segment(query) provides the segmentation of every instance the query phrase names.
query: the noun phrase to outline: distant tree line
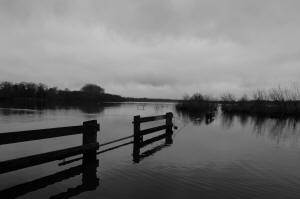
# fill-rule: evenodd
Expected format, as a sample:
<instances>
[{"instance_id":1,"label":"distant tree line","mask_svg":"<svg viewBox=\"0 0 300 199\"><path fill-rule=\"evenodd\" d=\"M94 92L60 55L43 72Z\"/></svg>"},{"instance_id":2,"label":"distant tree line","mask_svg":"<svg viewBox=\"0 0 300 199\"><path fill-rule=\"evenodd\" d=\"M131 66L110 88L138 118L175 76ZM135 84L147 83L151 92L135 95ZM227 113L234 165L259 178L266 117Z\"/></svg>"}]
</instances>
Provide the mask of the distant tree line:
<instances>
[{"instance_id":1,"label":"distant tree line","mask_svg":"<svg viewBox=\"0 0 300 199\"><path fill-rule=\"evenodd\" d=\"M79 91L72 91L68 89L61 90L56 87L49 87L44 84L40 83L39 84L28 82L15 83L9 82L0 82L0 102L10 103L17 102L22 102L26 101L44 103L60 103L73 105L78 104L96 103L107 102L118 102L126 100L118 95L111 94L105 93L105 90L101 87L97 85L93 84L87 84L82 87Z\"/></svg>"}]
</instances>

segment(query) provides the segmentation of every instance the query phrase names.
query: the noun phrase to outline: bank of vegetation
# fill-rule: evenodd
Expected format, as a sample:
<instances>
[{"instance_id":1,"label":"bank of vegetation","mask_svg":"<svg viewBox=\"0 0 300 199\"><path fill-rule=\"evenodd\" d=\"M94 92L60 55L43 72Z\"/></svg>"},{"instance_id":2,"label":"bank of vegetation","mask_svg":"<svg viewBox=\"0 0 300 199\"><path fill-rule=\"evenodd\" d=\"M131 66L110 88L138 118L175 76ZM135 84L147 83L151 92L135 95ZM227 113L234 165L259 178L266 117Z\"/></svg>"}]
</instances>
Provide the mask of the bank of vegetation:
<instances>
[{"instance_id":1,"label":"bank of vegetation","mask_svg":"<svg viewBox=\"0 0 300 199\"><path fill-rule=\"evenodd\" d=\"M252 94L252 98L249 98L245 95L238 100L233 94L227 94L222 97L221 102L222 104L221 109L223 113L230 114L239 114L239 115L243 114L259 116L266 117L300 117L300 89L297 87L287 88L282 88L280 87L267 90L258 90Z\"/></svg>"},{"instance_id":2,"label":"bank of vegetation","mask_svg":"<svg viewBox=\"0 0 300 199\"><path fill-rule=\"evenodd\" d=\"M186 96L184 97L182 101L181 101L176 104L176 108L178 111L193 112L197 113L204 112L213 112L217 110L218 103L211 97L206 95L202 95L201 93L196 93L191 96L192 97Z\"/></svg>"},{"instance_id":3,"label":"bank of vegetation","mask_svg":"<svg viewBox=\"0 0 300 199\"><path fill-rule=\"evenodd\" d=\"M247 115L251 115L261 117L283 118L292 117L300 117L300 88L296 86L293 86L289 88L283 88L279 86L279 87L266 90L258 90L254 92L249 96L245 94L238 98L234 95L230 93L223 94L220 98L214 99L211 97L197 93L189 97L185 97L182 101L177 103L176 109L180 111L185 111L191 113L212 112L217 110L218 104L221 106L221 110L224 114Z\"/></svg>"},{"instance_id":4,"label":"bank of vegetation","mask_svg":"<svg viewBox=\"0 0 300 199\"><path fill-rule=\"evenodd\" d=\"M39 84L27 82L16 83L8 82L0 82L0 104L47 104L68 105L72 105L97 104L107 102L117 102L126 101L122 96L106 93L103 88L97 85L93 84L86 84L79 90L72 91L68 89L61 90L56 87L49 87L44 84L40 83Z\"/></svg>"}]
</instances>

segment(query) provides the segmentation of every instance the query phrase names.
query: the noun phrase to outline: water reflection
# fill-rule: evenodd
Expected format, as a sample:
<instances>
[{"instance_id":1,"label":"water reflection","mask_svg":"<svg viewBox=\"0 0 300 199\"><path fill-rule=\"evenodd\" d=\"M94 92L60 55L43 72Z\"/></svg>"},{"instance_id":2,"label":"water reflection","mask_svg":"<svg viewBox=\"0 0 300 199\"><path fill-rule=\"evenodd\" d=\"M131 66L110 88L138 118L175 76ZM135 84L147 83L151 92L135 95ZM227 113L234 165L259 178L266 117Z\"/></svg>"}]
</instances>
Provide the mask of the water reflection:
<instances>
[{"instance_id":1,"label":"water reflection","mask_svg":"<svg viewBox=\"0 0 300 199\"><path fill-rule=\"evenodd\" d=\"M172 136L164 136L166 137L160 136L157 136L148 140L153 140L153 142L150 142L145 145L141 145L141 143L133 142L133 161L134 163L138 163L142 160L160 151L165 148L170 146L173 144L173 140ZM148 145L161 140L164 140L165 138L165 142L164 143L147 150L141 153L141 149ZM146 142L148 141L143 141Z\"/></svg>"},{"instance_id":2,"label":"water reflection","mask_svg":"<svg viewBox=\"0 0 300 199\"><path fill-rule=\"evenodd\" d=\"M74 106L68 105L70 106L62 105L54 105L44 104L28 106L23 106L12 104L0 104L0 115L8 116L11 115L16 115L37 114L41 115L42 114L44 110L79 110L83 113L92 114L98 114L103 112L105 108L116 107L118 107L122 105L119 103L103 103L105 104L80 105Z\"/></svg>"},{"instance_id":3,"label":"water reflection","mask_svg":"<svg viewBox=\"0 0 300 199\"><path fill-rule=\"evenodd\" d=\"M36 114L34 115L39 114L39 115L42 114L42 112L38 110L24 109L19 109L15 108L17 109L5 108L0 108L0 115L8 116L11 115L23 115Z\"/></svg>"},{"instance_id":4,"label":"water reflection","mask_svg":"<svg viewBox=\"0 0 300 199\"><path fill-rule=\"evenodd\" d=\"M204 124L207 125L211 124L216 118L217 112L217 111L198 112L191 112L187 111L177 110L177 113L180 118L186 123L191 122L195 125L199 126Z\"/></svg>"},{"instance_id":5,"label":"water reflection","mask_svg":"<svg viewBox=\"0 0 300 199\"><path fill-rule=\"evenodd\" d=\"M244 129L249 126L256 135L267 136L278 143L285 140L290 139L296 141L300 135L299 136L300 124L300 118L273 118L257 116L241 115L237 115L222 113L222 121L221 123L224 128L231 128L236 126L236 122L240 124Z\"/></svg>"},{"instance_id":6,"label":"water reflection","mask_svg":"<svg viewBox=\"0 0 300 199\"><path fill-rule=\"evenodd\" d=\"M50 197L51 199L70 198L78 195L84 192L88 191L92 191L97 189L99 185L99 179L97 175L97 170L99 166L99 161L97 155L125 146L129 144L133 144L133 163L138 163L144 159L172 145L173 141L172 137L168 136L163 138L158 139L150 144L155 143L164 139L165 142L145 151L141 153L140 152L141 149L147 145L142 146L138 145L138 146L130 142L123 144L118 145L104 150L98 151L91 151L84 153L82 157L60 163L59 166L63 166L82 160L82 164L78 166L75 166L53 174L37 179L5 189L0 191L0 195L5 198L17 198L35 191L37 191L46 187L74 177L82 174L81 184L73 188L69 188L64 192L59 193L54 195Z\"/></svg>"},{"instance_id":7,"label":"water reflection","mask_svg":"<svg viewBox=\"0 0 300 199\"><path fill-rule=\"evenodd\" d=\"M74 188L69 188L66 192L60 193L50 197L51 198L69 198L80 194L87 191L95 190L99 185L99 179L97 176L97 168L99 165L99 161L96 156L92 157L90 156L88 157L84 156L83 160L81 165L66 169L62 171L28 182L11 187L0 191L0 195L4 198L16 198L22 196L31 192L33 192L51 185L76 176L82 174L81 185Z\"/></svg>"},{"instance_id":8,"label":"water reflection","mask_svg":"<svg viewBox=\"0 0 300 199\"><path fill-rule=\"evenodd\" d=\"M89 191L96 190L99 185L99 179L97 176L97 168L99 165L99 161L96 157L96 153L94 156L87 158L83 157L83 163L81 167L82 177L82 184L74 188L70 188L65 192L57 194L49 198L53 199L68 198L69 198L80 194L84 192Z\"/></svg>"},{"instance_id":9,"label":"water reflection","mask_svg":"<svg viewBox=\"0 0 300 199\"><path fill-rule=\"evenodd\" d=\"M169 104L160 104L158 103L153 105L155 106L152 108L154 108L154 112L157 112L155 113L160 112L161 112L165 109L168 108Z\"/></svg>"},{"instance_id":10,"label":"water reflection","mask_svg":"<svg viewBox=\"0 0 300 199\"><path fill-rule=\"evenodd\" d=\"M134 151L133 154L133 161L134 163L138 163L144 159L148 157L153 155L159 151L163 150L164 148L168 147L173 144L171 143L165 143L161 144L152 148L152 149L147 150L142 153L138 153L136 150L132 150Z\"/></svg>"},{"instance_id":11,"label":"water reflection","mask_svg":"<svg viewBox=\"0 0 300 199\"><path fill-rule=\"evenodd\" d=\"M14 185L16 186L0 191L1 198L12 198L20 196L31 198L38 194L42 194L42 198L49 198L49 195L43 196L51 190L57 190L49 194L56 198L66 198L80 194L86 191L95 190L78 196L84 198L95 198L99 197L114 198L161 198L167 196L174 198L197 198L201 195L208 198L299 198L300 173L298 167L299 163L299 146L291 151L290 142L297 142L299 135L299 121L295 119L281 119L263 118L244 115L223 115L214 113L213 117L206 117L206 113L192 114L177 112L175 118L188 124L174 140L173 144L163 138L157 142L144 148L133 145L132 139L122 141L120 145L108 145L97 150L97 155L100 160L101 168L92 167L84 171L82 165L76 166L81 163L82 157L72 157L77 159L64 161L61 165L72 165L72 168L66 167L58 167L54 174L35 180L40 174L47 175L52 173L44 173L47 166L33 168L36 172L29 169L19 173L17 177L12 173L8 175L3 175L1 180L2 188ZM144 110L137 110L137 105L127 103L115 108L107 108L102 116L101 108L94 111L90 106L86 109L73 111L45 111L44 114L52 117L42 117L41 127L47 123L53 124L52 119L61 120L61 118L72 121L77 118L80 122L88 114L73 114L80 112L92 113L98 119L103 119L99 142L107 141L132 134L131 122L133 114L155 115L156 111L160 114L174 110L170 104L167 110L160 105L148 104ZM19 185L17 179L26 179L32 181ZM64 180L63 184L68 186L63 190L58 182ZM25 120L30 116L25 114L20 117ZM3 120L1 126L8 126ZM53 187L43 188L54 183ZM64 114L66 117L56 117ZM61 147L67 143L61 142ZM280 141L280 147L275 143ZM38 150L37 146L31 150ZM6 197L8 193L13 197ZM119 187L118 192L115 187ZM99 180L101 176L101 185Z\"/></svg>"},{"instance_id":12,"label":"water reflection","mask_svg":"<svg viewBox=\"0 0 300 199\"><path fill-rule=\"evenodd\" d=\"M102 113L105 109L106 108L113 108L111 107L117 108L121 106L121 104L119 103L103 103L105 104L93 105L85 105L75 107L78 108L81 112L89 114L97 114Z\"/></svg>"}]
</instances>

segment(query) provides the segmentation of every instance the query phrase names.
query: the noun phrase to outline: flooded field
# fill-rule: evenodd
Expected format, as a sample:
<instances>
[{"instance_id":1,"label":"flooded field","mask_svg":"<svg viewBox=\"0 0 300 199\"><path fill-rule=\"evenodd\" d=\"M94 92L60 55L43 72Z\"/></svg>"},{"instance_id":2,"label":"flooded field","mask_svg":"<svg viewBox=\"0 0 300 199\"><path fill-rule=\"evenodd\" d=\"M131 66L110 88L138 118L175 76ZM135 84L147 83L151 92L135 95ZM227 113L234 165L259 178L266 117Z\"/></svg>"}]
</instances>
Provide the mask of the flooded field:
<instances>
[{"instance_id":1,"label":"flooded field","mask_svg":"<svg viewBox=\"0 0 300 199\"><path fill-rule=\"evenodd\" d=\"M143 156L138 161L134 161L133 154L133 145L129 144L97 155L99 164L93 166L87 171L80 171L81 160L75 161L68 164L58 165L74 158L44 164L0 175L0 197L9 198L9 194L15 194L14 197L23 198L131 198L223 198L286 198L300 198L300 140L299 124L297 120L287 119L283 120L242 116L224 115L219 112L212 118L207 119L205 115L192 115L176 111L172 103L124 103L103 107L67 108L34 110L30 109L0 108L0 132L18 131L78 125L89 120L97 120L100 125L100 132L98 132L98 143L103 143L133 134L133 115L146 116L161 115L172 111L174 115L173 122L178 128L174 129L173 144L165 144L163 140L156 142L142 149ZM70 136L15 144L0 145L0 161L76 146L82 144L82 139L81 135ZM141 128L152 127L161 125L161 121L144 124ZM100 147L101 151L115 145ZM126 143L131 140L126 140L118 144Z\"/></svg>"}]
</instances>

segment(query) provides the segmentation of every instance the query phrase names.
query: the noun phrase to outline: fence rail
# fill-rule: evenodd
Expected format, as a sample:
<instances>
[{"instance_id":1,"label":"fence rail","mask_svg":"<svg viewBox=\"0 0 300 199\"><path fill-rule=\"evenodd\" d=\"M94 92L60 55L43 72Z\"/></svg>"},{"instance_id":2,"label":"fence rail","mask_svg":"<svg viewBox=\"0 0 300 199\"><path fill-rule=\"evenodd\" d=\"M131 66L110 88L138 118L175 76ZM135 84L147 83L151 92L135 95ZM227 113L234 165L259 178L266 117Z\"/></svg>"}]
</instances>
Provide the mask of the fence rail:
<instances>
[{"instance_id":1,"label":"fence rail","mask_svg":"<svg viewBox=\"0 0 300 199\"><path fill-rule=\"evenodd\" d=\"M147 135L158 131L164 130L168 128L168 125L162 125L160 126L159 126L143 130L140 130L139 135L140 133L140 137L141 136Z\"/></svg>"},{"instance_id":2,"label":"fence rail","mask_svg":"<svg viewBox=\"0 0 300 199\"><path fill-rule=\"evenodd\" d=\"M0 174L33 166L53 161L58 160L59 160L72 156L78 155L90 150L95 150L99 149L99 144L97 143L90 143L92 144L88 144L80 146L59 150L54 151L25 157L21 158L14 159L1 162L0 163Z\"/></svg>"},{"instance_id":3,"label":"fence rail","mask_svg":"<svg viewBox=\"0 0 300 199\"><path fill-rule=\"evenodd\" d=\"M16 143L51 138L71 135L82 134L82 145L74 147L49 152L10 160L0 162L0 174L28 167L45 163L66 158L72 156L83 154L87 157L91 157L96 156L96 152L99 148L100 145L97 141L97 131L99 131L99 125L96 120L83 122L83 125L77 126L55 128L35 130L15 132L1 133L0 136L0 145Z\"/></svg>"},{"instance_id":4,"label":"fence rail","mask_svg":"<svg viewBox=\"0 0 300 199\"><path fill-rule=\"evenodd\" d=\"M72 135L81 134L83 130L83 126L74 126L70 127L65 127L57 128L45 129L37 130L23 131L15 132L1 133L0 136L0 145L16 143L21 142L37 140L65 136Z\"/></svg>"},{"instance_id":5,"label":"fence rail","mask_svg":"<svg viewBox=\"0 0 300 199\"><path fill-rule=\"evenodd\" d=\"M136 117L136 119L132 122L136 123L135 122L139 123L143 123L153 121L166 119L167 115L159 115L157 116L152 116L146 117L140 118L142 117Z\"/></svg>"},{"instance_id":6,"label":"fence rail","mask_svg":"<svg viewBox=\"0 0 300 199\"><path fill-rule=\"evenodd\" d=\"M134 122L133 120L134 128L134 147L133 152L134 156L139 156L140 152L140 149L152 143L162 139L166 139L167 144L168 143L172 142L172 138L173 130L172 132L173 122L172 124L173 114L170 112L164 115L154 116L141 118L139 115L135 116L134 117ZM159 120L163 120L164 119L166 120L164 125L159 126L141 130L141 123ZM143 136L156 132L161 131L165 129L165 133L149 139L147 140L143 140Z\"/></svg>"},{"instance_id":7,"label":"fence rail","mask_svg":"<svg viewBox=\"0 0 300 199\"><path fill-rule=\"evenodd\" d=\"M148 145L154 142L167 138L168 135L167 134L164 134L154 137L142 142L141 144L140 142L140 147L143 148L143 147Z\"/></svg>"}]
</instances>

